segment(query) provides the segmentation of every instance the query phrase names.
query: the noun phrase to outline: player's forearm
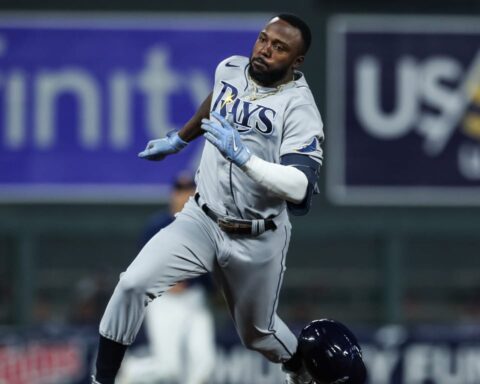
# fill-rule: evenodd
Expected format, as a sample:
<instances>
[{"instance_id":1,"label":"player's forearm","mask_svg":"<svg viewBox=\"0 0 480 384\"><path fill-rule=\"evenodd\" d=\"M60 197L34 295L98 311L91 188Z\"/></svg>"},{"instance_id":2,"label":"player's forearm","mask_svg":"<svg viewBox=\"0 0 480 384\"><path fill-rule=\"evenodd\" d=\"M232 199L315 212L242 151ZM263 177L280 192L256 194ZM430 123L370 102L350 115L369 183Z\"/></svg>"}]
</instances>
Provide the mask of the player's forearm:
<instances>
[{"instance_id":1,"label":"player's forearm","mask_svg":"<svg viewBox=\"0 0 480 384\"><path fill-rule=\"evenodd\" d=\"M195 139L200 136L204 133L201 127L201 120L204 118L208 118L210 113L210 108L212 97L212 92L207 97L202 103L194 115L184 126L178 133L179 137L184 141L189 142Z\"/></svg>"},{"instance_id":2,"label":"player's forearm","mask_svg":"<svg viewBox=\"0 0 480 384\"><path fill-rule=\"evenodd\" d=\"M274 194L286 200L297 204L303 201L307 191L308 181L304 173L294 167L268 162L252 155L242 168L242 169L248 176Z\"/></svg>"}]
</instances>

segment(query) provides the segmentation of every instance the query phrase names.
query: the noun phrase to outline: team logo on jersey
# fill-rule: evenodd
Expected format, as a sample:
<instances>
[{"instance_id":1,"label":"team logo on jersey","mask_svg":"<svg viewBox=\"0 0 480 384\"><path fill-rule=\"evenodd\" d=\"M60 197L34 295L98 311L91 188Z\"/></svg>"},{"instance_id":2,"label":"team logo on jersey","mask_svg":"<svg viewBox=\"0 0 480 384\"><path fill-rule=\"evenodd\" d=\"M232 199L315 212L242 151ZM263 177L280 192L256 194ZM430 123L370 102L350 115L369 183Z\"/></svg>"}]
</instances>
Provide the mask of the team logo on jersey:
<instances>
[{"instance_id":1,"label":"team logo on jersey","mask_svg":"<svg viewBox=\"0 0 480 384\"><path fill-rule=\"evenodd\" d=\"M268 135L273 132L273 121L276 115L276 111L271 108L245 101L238 98L238 89L232 85L222 80L223 87L213 105L213 111L218 111L223 117L227 117L227 113L231 114L236 127L239 132L246 132L254 129L263 134Z\"/></svg>"},{"instance_id":2,"label":"team logo on jersey","mask_svg":"<svg viewBox=\"0 0 480 384\"><path fill-rule=\"evenodd\" d=\"M309 153L315 152L318 148L320 144L319 141L318 137L313 137L311 141L308 143L303 145L295 150L297 152L304 153L308 154Z\"/></svg>"}]
</instances>

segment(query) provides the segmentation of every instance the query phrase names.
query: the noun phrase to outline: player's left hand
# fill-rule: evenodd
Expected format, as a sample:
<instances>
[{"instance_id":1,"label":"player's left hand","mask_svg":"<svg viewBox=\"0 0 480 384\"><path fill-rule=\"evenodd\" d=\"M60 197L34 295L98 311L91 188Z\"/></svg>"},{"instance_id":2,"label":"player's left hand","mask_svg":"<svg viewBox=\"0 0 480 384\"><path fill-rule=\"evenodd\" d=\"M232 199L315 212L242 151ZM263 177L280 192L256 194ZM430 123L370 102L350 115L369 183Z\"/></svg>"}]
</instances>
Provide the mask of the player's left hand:
<instances>
[{"instance_id":1,"label":"player's left hand","mask_svg":"<svg viewBox=\"0 0 480 384\"><path fill-rule=\"evenodd\" d=\"M188 143L182 140L179 136L177 132L171 131L163 138L149 141L145 150L139 153L137 156L144 159L157 161L162 160L168 155L176 153L186 147Z\"/></svg>"},{"instance_id":2,"label":"player's left hand","mask_svg":"<svg viewBox=\"0 0 480 384\"><path fill-rule=\"evenodd\" d=\"M247 146L242 142L239 132L222 116L216 112L212 112L212 116L219 121L218 122L206 119L202 119L202 123L201 128L206 132L204 135L207 140L211 143L229 160L241 168L250 158L251 154Z\"/></svg>"}]
</instances>

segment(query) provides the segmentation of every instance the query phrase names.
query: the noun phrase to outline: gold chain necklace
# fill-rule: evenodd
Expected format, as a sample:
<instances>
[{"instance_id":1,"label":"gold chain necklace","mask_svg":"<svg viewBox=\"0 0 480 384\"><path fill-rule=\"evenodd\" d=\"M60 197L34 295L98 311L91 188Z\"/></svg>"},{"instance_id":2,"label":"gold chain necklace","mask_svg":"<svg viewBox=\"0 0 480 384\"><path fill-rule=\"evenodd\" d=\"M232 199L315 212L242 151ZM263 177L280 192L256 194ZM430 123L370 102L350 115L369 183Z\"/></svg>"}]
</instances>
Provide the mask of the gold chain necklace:
<instances>
[{"instance_id":1,"label":"gold chain necklace","mask_svg":"<svg viewBox=\"0 0 480 384\"><path fill-rule=\"evenodd\" d=\"M248 96L249 101L253 101L257 100L262 99L269 96L274 95L282 90L293 81L295 80L295 74L293 74L292 80L291 80L286 83L281 84L273 89L269 91L261 93L258 92L259 89L257 85L254 81L250 76L251 75L247 73L249 82L252 88L252 94Z\"/></svg>"}]
</instances>

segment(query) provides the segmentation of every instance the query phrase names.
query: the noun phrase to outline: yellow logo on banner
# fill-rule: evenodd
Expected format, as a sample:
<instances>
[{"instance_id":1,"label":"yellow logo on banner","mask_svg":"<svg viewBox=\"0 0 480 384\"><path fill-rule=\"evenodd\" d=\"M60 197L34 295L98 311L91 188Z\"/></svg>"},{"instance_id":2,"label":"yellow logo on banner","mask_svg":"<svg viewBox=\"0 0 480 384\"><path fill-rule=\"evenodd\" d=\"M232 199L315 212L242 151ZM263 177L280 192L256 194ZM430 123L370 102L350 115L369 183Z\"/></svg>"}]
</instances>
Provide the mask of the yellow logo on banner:
<instances>
[{"instance_id":1,"label":"yellow logo on banner","mask_svg":"<svg viewBox=\"0 0 480 384\"><path fill-rule=\"evenodd\" d=\"M469 91L472 105L478 107L479 111L473 111L467 112L463 121L463 128L465 134L474 138L480 140L480 88L480 84L476 83L471 87L470 93Z\"/></svg>"}]
</instances>

